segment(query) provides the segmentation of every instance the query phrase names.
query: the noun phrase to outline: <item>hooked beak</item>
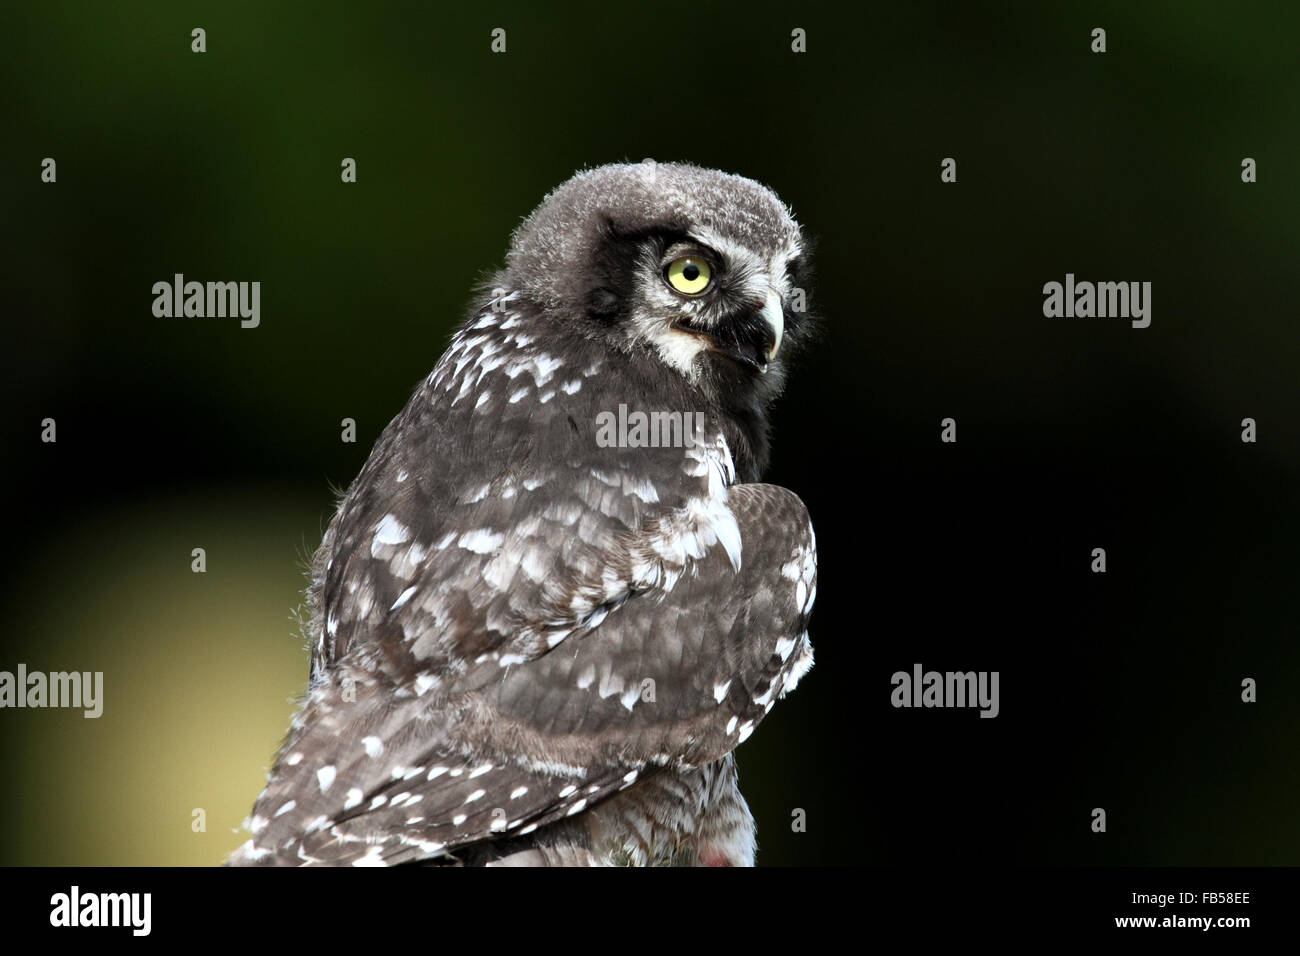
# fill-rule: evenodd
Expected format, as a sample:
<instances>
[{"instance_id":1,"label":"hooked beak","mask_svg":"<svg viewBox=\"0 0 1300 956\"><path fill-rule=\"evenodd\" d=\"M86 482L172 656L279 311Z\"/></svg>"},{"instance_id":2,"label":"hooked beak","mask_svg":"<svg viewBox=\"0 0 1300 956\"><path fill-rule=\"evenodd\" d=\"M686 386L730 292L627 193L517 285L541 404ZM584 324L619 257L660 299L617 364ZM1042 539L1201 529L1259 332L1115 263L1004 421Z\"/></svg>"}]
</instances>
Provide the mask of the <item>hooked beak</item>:
<instances>
[{"instance_id":1,"label":"hooked beak","mask_svg":"<svg viewBox=\"0 0 1300 956\"><path fill-rule=\"evenodd\" d=\"M782 341L784 329L784 315L782 303L779 294L773 289L769 288L764 306L761 314L773 332L773 340L767 355L767 361L770 362L774 360L779 350Z\"/></svg>"},{"instance_id":2,"label":"hooked beak","mask_svg":"<svg viewBox=\"0 0 1300 956\"><path fill-rule=\"evenodd\" d=\"M777 356L784 335L784 313L781 298L775 290L769 288L764 301L754 304L753 310L717 327L704 328L687 321L676 322L677 328L708 340L711 350L761 374L766 372L768 366Z\"/></svg>"}]
</instances>

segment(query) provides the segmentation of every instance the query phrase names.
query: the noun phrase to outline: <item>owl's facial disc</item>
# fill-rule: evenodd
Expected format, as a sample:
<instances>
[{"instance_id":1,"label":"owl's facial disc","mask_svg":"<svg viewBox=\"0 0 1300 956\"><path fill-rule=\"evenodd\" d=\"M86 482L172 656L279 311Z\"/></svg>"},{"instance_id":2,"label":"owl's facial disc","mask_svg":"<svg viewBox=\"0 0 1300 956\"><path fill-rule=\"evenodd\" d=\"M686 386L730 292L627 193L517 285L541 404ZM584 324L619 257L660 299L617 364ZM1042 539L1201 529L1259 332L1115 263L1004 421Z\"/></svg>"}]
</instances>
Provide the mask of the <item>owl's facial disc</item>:
<instances>
[{"instance_id":1,"label":"owl's facial disc","mask_svg":"<svg viewBox=\"0 0 1300 956\"><path fill-rule=\"evenodd\" d=\"M688 374L692 374L695 360L704 353L721 358L747 372L764 374L777 355L785 332L783 301L757 259L738 262L735 255L725 259L709 248L676 242L664 250L660 261L661 282L656 296L664 298L662 314L667 326L654 337L664 358Z\"/></svg>"}]
</instances>

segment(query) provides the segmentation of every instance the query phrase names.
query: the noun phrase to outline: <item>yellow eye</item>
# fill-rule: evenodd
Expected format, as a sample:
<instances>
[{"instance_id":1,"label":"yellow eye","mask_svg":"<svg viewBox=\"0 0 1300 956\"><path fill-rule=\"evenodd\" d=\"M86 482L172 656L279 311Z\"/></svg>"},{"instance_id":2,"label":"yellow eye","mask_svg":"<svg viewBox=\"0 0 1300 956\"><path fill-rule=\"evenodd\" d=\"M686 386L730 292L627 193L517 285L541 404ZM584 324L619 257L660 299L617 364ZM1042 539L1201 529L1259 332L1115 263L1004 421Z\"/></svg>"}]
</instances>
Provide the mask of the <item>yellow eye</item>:
<instances>
[{"instance_id":1,"label":"yellow eye","mask_svg":"<svg viewBox=\"0 0 1300 956\"><path fill-rule=\"evenodd\" d=\"M681 257L670 263L666 271L666 279L676 291L689 295L698 295L707 289L711 280L711 271L709 265L703 259L696 257Z\"/></svg>"}]
</instances>

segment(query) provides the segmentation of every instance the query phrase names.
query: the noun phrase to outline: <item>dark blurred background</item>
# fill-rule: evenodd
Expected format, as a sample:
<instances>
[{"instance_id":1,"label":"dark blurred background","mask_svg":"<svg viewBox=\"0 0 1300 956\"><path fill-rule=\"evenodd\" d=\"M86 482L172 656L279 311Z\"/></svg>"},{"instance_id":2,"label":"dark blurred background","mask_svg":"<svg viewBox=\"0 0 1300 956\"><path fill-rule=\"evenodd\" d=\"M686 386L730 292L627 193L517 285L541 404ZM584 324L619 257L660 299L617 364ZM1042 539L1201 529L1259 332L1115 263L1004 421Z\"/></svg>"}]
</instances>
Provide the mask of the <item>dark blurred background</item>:
<instances>
[{"instance_id":1,"label":"dark blurred background","mask_svg":"<svg viewBox=\"0 0 1300 956\"><path fill-rule=\"evenodd\" d=\"M773 186L819 243L814 301L826 324L776 412L772 479L806 500L818 531L822 575L812 631L819 663L738 754L765 864L874 863L1275 864L1300 862L1296 619L1300 491L1295 270L1300 236L1300 6L1275 3L673 4L41 3L0 12L5 343L0 360L6 493L0 669L104 671L105 712L0 711L4 774L0 863L215 864L233 847L308 673L292 616L335 494L355 477L380 431L439 357L477 279L500 263L510 230L575 168L616 160L683 159L747 175ZM918 663L939 670L1000 670L1001 716L890 707L890 675ZM261 323L153 317L151 284L180 272L199 280L261 281ZM1043 318L1041 287L1070 273L1088 280L1152 281L1152 322ZM939 443L940 419L958 420L958 444ZM1107 548L1109 573L1089 573L1092 548ZM489 53L491 28L507 29L507 54ZM941 158L958 160L958 183L940 183ZM1242 678L1259 681L1259 703L1240 702ZM1258 444L1240 442L1242 418L1258 420ZM1092 807L1108 810L1108 833L1090 832ZM358 183L340 183L342 158L357 159ZM1090 53L1092 28L1106 28L1108 53ZM1258 184L1241 183L1242 158L1258 161ZM57 159L57 184L40 182L42 158ZM39 442L44 417L57 419L57 444ZM807 54L790 52L792 28L807 30ZM357 444L340 442L342 418L357 420ZM190 572L192 548L207 549L207 573ZM206 29L207 53L190 52L192 28ZM192 809L206 809L207 832L191 832ZM791 832L794 809L806 810L807 833Z\"/></svg>"}]
</instances>

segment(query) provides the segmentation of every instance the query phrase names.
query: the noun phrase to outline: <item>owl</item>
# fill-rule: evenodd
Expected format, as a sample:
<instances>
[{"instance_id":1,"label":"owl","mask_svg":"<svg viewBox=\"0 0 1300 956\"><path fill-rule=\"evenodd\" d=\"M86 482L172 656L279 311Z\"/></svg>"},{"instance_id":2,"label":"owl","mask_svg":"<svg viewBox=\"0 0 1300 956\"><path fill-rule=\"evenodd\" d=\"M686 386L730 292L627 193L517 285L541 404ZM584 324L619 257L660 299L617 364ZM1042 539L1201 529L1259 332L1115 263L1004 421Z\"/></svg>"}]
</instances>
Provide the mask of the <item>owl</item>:
<instances>
[{"instance_id":1,"label":"owl","mask_svg":"<svg viewBox=\"0 0 1300 956\"><path fill-rule=\"evenodd\" d=\"M752 180L690 165L644 162L581 171L548 195L512 236L505 267L484 285L445 353L384 432L330 523L314 560L309 595L310 684L246 825L251 835L231 864L320 865L753 865L756 825L738 786L734 752L813 663L807 628L816 592L815 538L805 506L793 492L758 480L769 454L768 409L781 390L791 351L808 338L805 241L791 213L772 192Z\"/></svg>"}]
</instances>

